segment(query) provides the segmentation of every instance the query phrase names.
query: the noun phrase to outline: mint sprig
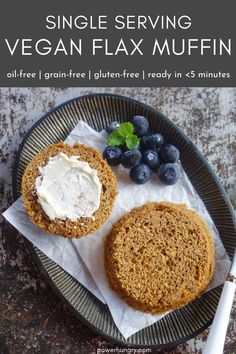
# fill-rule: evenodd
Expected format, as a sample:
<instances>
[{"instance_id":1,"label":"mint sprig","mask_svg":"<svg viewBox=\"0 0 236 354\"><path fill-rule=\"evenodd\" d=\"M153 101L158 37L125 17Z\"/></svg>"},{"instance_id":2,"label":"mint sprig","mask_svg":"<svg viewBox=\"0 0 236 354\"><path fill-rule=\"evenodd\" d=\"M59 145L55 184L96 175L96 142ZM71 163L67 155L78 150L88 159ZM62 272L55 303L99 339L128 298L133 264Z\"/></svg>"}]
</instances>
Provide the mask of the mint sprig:
<instances>
[{"instance_id":1,"label":"mint sprig","mask_svg":"<svg viewBox=\"0 0 236 354\"><path fill-rule=\"evenodd\" d=\"M124 122L126 123L121 123L118 129L119 134L126 138L127 137L133 135L134 131L134 127L132 123L128 122Z\"/></svg>"},{"instance_id":2,"label":"mint sprig","mask_svg":"<svg viewBox=\"0 0 236 354\"><path fill-rule=\"evenodd\" d=\"M108 144L111 146L117 146L126 145L129 150L135 149L138 145L139 144L139 140L138 136L134 134L134 128L133 124L129 122L124 122L126 123L121 123L118 129L110 134L108 138Z\"/></svg>"},{"instance_id":3,"label":"mint sprig","mask_svg":"<svg viewBox=\"0 0 236 354\"><path fill-rule=\"evenodd\" d=\"M126 145L129 150L135 149L138 146L139 142L139 138L135 135L129 135L131 136L127 136L126 139Z\"/></svg>"},{"instance_id":4,"label":"mint sprig","mask_svg":"<svg viewBox=\"0 0 236 354\"><path fill-rule=\"evenodd\" d=\"M124 145L125 143L125 137L121 135L118 131L113 131L109 136L108 140L108 144L111 146L117 146Z\"/></svg>"}]
</instances>

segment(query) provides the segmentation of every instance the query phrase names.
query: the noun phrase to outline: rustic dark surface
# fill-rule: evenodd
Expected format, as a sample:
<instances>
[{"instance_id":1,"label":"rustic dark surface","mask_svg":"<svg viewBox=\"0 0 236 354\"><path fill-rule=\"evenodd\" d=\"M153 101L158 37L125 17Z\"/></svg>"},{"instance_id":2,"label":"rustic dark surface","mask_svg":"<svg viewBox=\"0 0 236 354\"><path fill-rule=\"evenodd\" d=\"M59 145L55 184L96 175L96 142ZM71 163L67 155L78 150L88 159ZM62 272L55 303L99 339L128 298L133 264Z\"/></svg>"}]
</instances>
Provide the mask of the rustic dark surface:
<instances>
[{"instance_id":1,"label":"rustic dark surface","mask_svg":"<svg viewBox=\"0 0 236 354\"><path fill-rule=\"evenodd\" d=\"M236 88L121 88L95 89L73 88L1 88L0 93L0 186L1 214L13 201L12 196L11 173L15 155L21 141L33 123L45 113L57 105L69 99L83 94L95 92L110 92L126 95L140 100L157 108L179 125L205 155L217 174L232 199L236 199ZM114 344L108 342L98 336L81 323L75 317L61 302L53 292L37 269L27 248L22 237L9 225L1 217L0 224L0 354L21 354L26 353L59 354L88 354L97 353L98 349L117 348ZM197 354L202 352L208 331L206 330L195 338L175 348L161 353L191 353ZM224 354L236 354L236 301L235 301L228 329ZM152 354L160 353L156 350L152 350Z\"/></svg>"}]
</instances>

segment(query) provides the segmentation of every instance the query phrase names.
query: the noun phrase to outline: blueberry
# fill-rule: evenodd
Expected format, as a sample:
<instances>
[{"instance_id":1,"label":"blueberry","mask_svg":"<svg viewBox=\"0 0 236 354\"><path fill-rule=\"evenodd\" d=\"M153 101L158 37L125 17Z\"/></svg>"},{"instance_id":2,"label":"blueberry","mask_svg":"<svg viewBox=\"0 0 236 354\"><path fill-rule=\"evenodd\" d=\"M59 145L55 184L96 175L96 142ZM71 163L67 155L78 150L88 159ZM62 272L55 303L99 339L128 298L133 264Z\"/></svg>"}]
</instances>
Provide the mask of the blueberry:
<instances>
[{"instance_id":1,"label":"blueberry","mask_svg":"<svg viewBox=\"0 0 236 354\"><path fill-rule=\"evenodd\" d=\"M122 148L123 153L130 150L128 148L125 143L124 145L120 145L121 150Z\"/></svg>"},{"instance_id":2,"label":"blueberry","mask_svg":"<svg viewBox=\"0 0 236 354\"><path fill-rule=\"evenodd\" d=\"M138 164L140 161L142 157L142 155L140 151L136 149L134 150L130 150L123 153L121 157L121 163L123 167L127 168L131 168Z\"/></svg>"},{"instance_id":3,"label":"blueberry","mask_svg":"<svg viewBox=\"0 0 236 354\"><path fill-rule=\"evenodd\" d=\"M159 152L159 155L162 161L165 162L169 162L173 163L177 161L179 159L180 155L180 153L178 149L174 146L170 144L166 144L162 146Z\"/></svg>"},{"instance_id":4,"label":"blueberry","mask_svg":"<svg viewBox=\"0 0 236 354\"><path fill-rule=\"evenodd\" d=\"M161 165L157 173L160 180L162 182L167 185L172 185L176 183L180 177L180 167L178 163L166 163Z\"/></svg>"},{"instance_id":5,"label":"blueberry","mask_svg":"<svg viewBox=\"0 0 236 354\"><path fill-rule=\"evenodd\" d=\"M134 127L134 134L139 135L137 136L142 136L147 135L149 128L149 123L147 119L145 117L141 116L134 116L131 121Z\"/></svg>"},{"instance_id":6,"label":"blueberry","mask_svg":"<svg viewBox=\"0 0 236 354\"><path fill-rule=\"evenodd\" d=\"M132 181L138 184L143 184L147 182L150 178L151 174L150 168L145 164L143 163L141 163L131 169L129 175Z\"/></svg>"},{"instance_id":7,"label":"blueberry","mask_svg":"<svg viewBox=\"0 0 236 354\"><path fill-rule=\"evenodd\" d=\"M110 166L117 166L119 165L121 160L121 156L123 152L121 148L119 147L107 146L103 152L103 157L107 162Z\"/></svg>"},{"instance_id":8,"label":"blueberry","mask_svg":"<svg viewBox=\"0 0 236 354\"><path fill-rule=\"evenodd\" d=\"M114 131L115 131L119 128L120 124L119 122L115 121L112 122L108 125L106 129L107 133L109 133L109 134L113 132Z\"/></svg>"},{"instance_id":9,"label":"blueberry","mask_svg":"<svg viewBox=\"0 0 236 354\"><path fill-rule=\"evenodd\" d=\"M163 144L164 140L163 136L160 134L154 134L147 136L143 137L143 146L146 148L153 149L157 149Z\"/></svg>"},{"instance_id":10,"label":"blueberry","mask_svg":"<svg viewBox=\"0 0 236 354\"><path fill-rule=\"evenodd\" d=\"M157 168L160 164L160 162L157 151L149 149L147 150L145 150L142 154L142 161L149 166L150 169L153 170Z\"/></svg>"}]
</instances>

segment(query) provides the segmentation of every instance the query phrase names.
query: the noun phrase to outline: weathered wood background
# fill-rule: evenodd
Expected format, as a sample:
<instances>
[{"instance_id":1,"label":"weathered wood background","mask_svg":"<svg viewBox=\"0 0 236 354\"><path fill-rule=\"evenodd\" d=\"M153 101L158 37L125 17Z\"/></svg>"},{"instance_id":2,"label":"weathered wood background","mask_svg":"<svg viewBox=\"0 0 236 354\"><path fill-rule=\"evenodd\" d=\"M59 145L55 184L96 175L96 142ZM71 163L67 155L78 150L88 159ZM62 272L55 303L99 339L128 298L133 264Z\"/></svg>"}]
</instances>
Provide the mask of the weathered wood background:
<instances>
[{"instance_id":1,"label":"weathered wood background","mask_svg":"<svg viewBox=\"0 0 236 354\"><path fill-rule=\"evenodd\" d=\"M211 164L232 199L236 199L236 88L92 88L1 88L0 93L0 186L1 214L12 202L12 194L11 175L15 154L22 140L30 127L45 113L60 103L77 96L94 92L106 92L126 95L144 102L158 109L179 125L203 153ZM21 236L1 218L0 225L0 353L20 354L27 353L95 354L98 349L115 348L114 344L106 342L78 321L70 311L66 309L36 269L31 257L26 248ZM195 338L177 347L161 353L201 353L208 331L206 331ZM225 354L236 354L236 305L231 311L231 318L227 333L225 349ZM157 350L151 352L157 354Z\"/></svg>"}]
</instances>

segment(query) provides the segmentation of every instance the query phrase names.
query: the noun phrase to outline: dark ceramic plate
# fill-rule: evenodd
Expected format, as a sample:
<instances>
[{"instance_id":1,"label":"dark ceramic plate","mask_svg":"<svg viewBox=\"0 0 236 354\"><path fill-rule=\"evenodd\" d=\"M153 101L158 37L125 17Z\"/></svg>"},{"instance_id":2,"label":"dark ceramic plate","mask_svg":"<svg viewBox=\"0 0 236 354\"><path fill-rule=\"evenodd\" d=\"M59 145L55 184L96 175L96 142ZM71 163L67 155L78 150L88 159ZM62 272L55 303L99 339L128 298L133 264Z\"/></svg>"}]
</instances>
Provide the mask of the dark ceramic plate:
<instances>
[{"instance_id":1,"label":"dark ceramic plate","mask_svg":"<svg viewBox=\"0 0 236 354\"><path fill-rule=\"evenodd\" d=\"M134 115L142 115L148 118L153 132L161 132L169 142L174 144L181 150L181 160L186 173L205 204L219 232L224 245L231 258L236 244L235 218L232 207L226 194L213 171L203 156L180 129L158 111L144 104L126 97L106 94L96 94L76 98L61 105L41 118L31 129L24 140L17 155L13 179L13 190L15 199L20 196L22 175L28 163L40 149L50 144L55 143L66 138L79 120L85 121L93 128L100 131L112 120L128 120ZM126 340L121 335L112 319L108 307L104 305L77 281L65 271L35 247L28 244L41 270L46 276L49 283L64 302L68 304L81 320L97 332L107 338L120 344L135 346L162 347L172 346L189 339L203 330L211 323L217 306L221 291L221 287L212 290L187 306L171 313L153 325L138 332Z\"/></svg>"}]
</instances>

